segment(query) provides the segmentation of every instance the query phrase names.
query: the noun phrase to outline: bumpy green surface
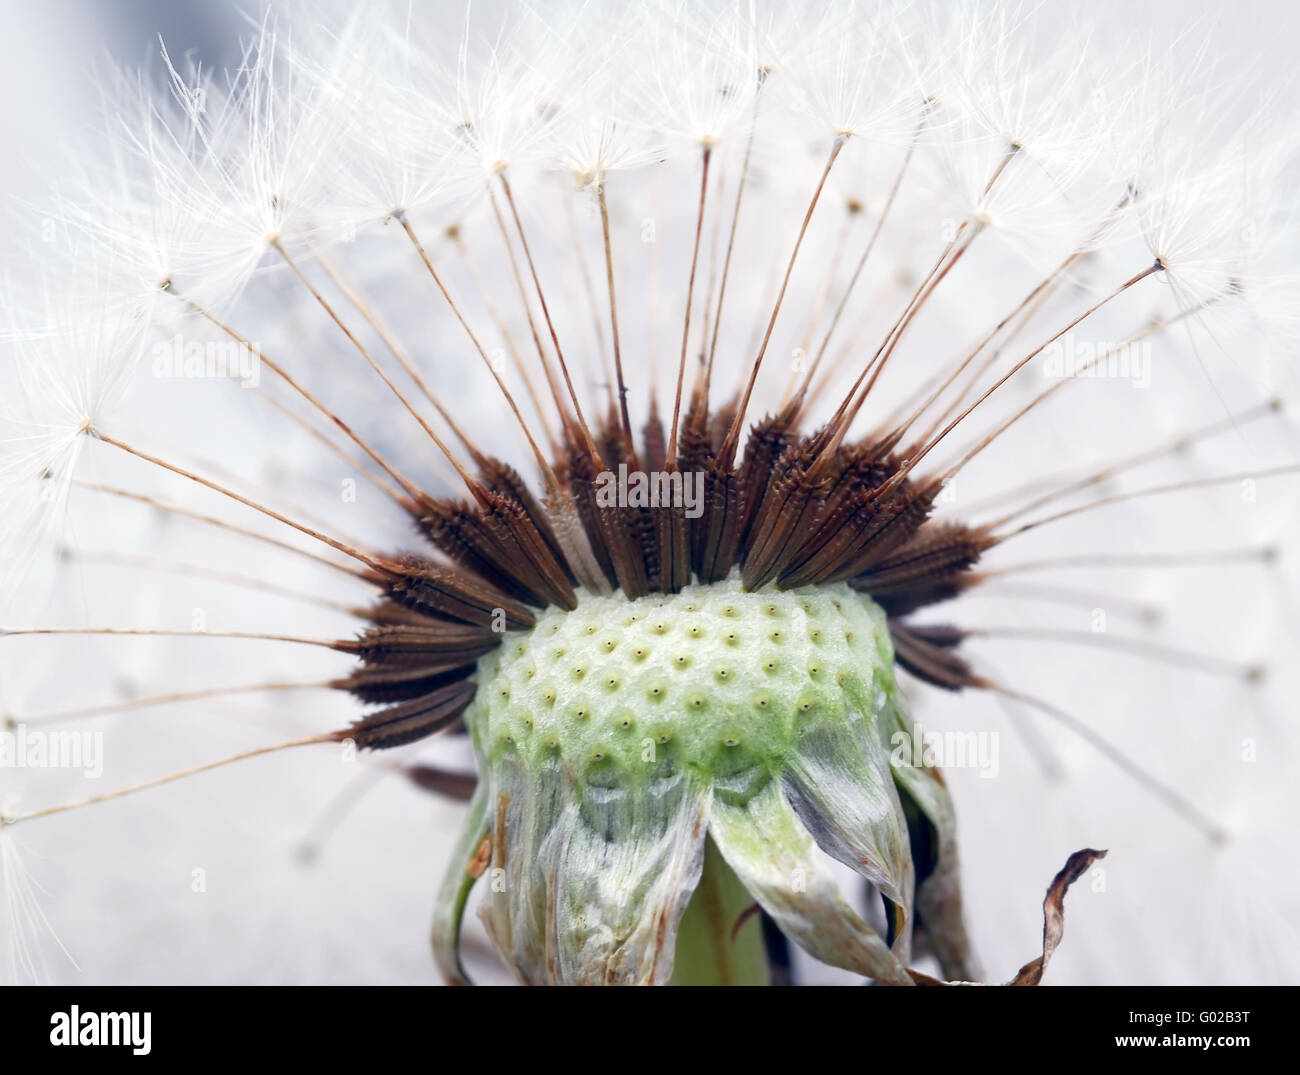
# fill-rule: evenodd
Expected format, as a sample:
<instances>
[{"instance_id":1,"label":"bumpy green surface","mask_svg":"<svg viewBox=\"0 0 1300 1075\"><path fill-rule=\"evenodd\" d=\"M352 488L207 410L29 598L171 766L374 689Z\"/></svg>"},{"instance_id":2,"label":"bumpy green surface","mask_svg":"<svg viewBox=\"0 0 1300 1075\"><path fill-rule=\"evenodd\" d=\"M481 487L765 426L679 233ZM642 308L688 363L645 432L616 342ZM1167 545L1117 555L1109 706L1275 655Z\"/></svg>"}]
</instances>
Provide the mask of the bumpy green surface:
<instances>
[{"instance_id":1,"label":"bumpy green surface","mask_svg":"<svg viewBox=\"0 0 1300 1075\"><path fill-rule=\"evenodd\" d=\"M849 705L862 714L874 714L893 691L892 650L882 611L867 598L842 585L745 593L736 580L685 588L680 594L637 599L583 595L576 611L546 610L532 631L507 634L501 648L479 662L479 693L467 717L480 758L492 766L515 754L527 768L560 760L579 784L591 788L622 786L686 768L712 780L717 795L743 803L780 770L796 739L824 722L841 722Z\"/></svg>"}]
</instances>

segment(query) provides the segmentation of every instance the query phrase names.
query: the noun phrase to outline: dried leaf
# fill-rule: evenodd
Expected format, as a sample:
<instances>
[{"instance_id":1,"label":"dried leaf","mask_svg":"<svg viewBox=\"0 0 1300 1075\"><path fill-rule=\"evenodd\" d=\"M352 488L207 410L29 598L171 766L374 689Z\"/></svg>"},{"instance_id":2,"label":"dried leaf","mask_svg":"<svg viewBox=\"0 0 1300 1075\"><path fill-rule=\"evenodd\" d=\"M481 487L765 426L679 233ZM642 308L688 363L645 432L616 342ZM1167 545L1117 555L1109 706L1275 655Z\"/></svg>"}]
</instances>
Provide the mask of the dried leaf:
<instances>
[{"instance_id":1,"label":"dried leaf","mask_svg":"<svg viewBox=\"0 0 1300 1075\"><path fill-rule=\"evenodd\" d=\"M1035 986L1040 984L1050 958L1058 947L1064 932L1064 898L1069 888L1095 861L1106 856L1106 850L1082 849L1072 854L1049 886L1043 902L1044 922L1042 954L1023 966L1007 986ZM974 985L982 983L954 981L946 982L914 970L908 970L914 984L928 986L955 985Z\"/></svg>"},{"instance_id":2,"label":"dried leaf","mask_svg":"<svg viewBox=\"0 0 1300 1075\"><path fill-rule=\"evenodd\" d=\"M1043 904L1044 922L1042 954L1022 967L1010 984L1016 986L1031 986L1040 984L1049 960L1061 941L1064 930L1064 897L1069 888L1094 862L1108 854L1105 850L1084 849L1073 853L1053 880L1047 891Z\"/></svg>"}]
</instances>

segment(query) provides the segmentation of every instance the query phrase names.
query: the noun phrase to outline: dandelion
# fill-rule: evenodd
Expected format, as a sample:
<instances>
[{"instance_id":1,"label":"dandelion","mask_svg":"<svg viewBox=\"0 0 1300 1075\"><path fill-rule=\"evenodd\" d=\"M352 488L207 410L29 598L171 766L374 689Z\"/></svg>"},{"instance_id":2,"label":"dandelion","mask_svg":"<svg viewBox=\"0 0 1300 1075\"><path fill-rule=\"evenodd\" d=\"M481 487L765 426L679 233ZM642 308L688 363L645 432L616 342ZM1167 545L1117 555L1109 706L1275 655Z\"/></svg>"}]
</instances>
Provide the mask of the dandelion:
<instances>
[{"instance_id":1,"label":"dandelion","mask_svg":"<svg viewBox=\"0 0 1300 1075\"><path fill-rule=\"evenodd\" d=\"M1181 868L1255 842L1260 818L1229 798L1256 738L1209 721L1273 689L1243 646L1250 617L1197 610L1217 586L1267 588L1296 464L1282 405L1297 308L1287 181L1294 147L1262 104L1249 114L1141 42L1098 45L1085 28L1050 46L1037 16L1015 6L833 3L814 13L747 2L508 7L497 22L377 2L354 6L285 5L265 16L229 78L162 61L162 79L125 79L112 91L101 145L81 150L50 211L68 237L10 276L4 443L5 676L24 684L11 726L106 722L105 786L22 774L24 799L1 818L12 913L43 925L8 840L60 814L89 818L231 769L261 773L311 751L362 768L366 791L386 772L464 803L433 913L433 959L448 982L480 978L461 938L473 907L501 963L526 984L757 983L789 975L791 942L818 963L886 983L1041 979L1060 943L1064 892L1084 876L1101 892L1098 843L1122 851L1114 871L1176 840ZM1171 590L1164 615L1129 581L1136 567L1157 586L1199 567L1200 584ZM1064 860L1048 892L1042 956L1023 963L1038 891ZM1211 978L1225 967L1177 953L1175 977ZM1067 769L1083 797L1067 812L1051 785ZM1136 922L1142 900L1126 885L1119 916ZM221 737L232 749L195 757L189 746ZM174 745L172 769L138 769ZM89 669L74 685L46 666Z\"/></svg>"}]
</instances>

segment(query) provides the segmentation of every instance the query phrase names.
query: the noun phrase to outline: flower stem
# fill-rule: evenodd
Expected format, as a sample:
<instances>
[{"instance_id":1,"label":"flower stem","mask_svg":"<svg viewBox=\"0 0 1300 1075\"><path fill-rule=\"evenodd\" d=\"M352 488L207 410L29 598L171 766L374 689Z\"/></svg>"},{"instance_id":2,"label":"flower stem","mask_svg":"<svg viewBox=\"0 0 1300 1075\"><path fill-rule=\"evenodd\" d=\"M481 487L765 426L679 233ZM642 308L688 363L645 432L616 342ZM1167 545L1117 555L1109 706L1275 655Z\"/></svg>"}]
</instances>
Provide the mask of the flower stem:
<instances>
[{"instance_id":1,"label":"flower stem","mask_svg":"<svg viewBox=\"0 0 1300 1075\"><path fill-rule=\"evenodd\" d=\"M754 906L753 899L719 853L712 840L707 839L703 870L700 882L687 908L679 929L672 985L719 986L768 985L770 980L760 916L748 913Z\"/></svg>"}]
</instances>

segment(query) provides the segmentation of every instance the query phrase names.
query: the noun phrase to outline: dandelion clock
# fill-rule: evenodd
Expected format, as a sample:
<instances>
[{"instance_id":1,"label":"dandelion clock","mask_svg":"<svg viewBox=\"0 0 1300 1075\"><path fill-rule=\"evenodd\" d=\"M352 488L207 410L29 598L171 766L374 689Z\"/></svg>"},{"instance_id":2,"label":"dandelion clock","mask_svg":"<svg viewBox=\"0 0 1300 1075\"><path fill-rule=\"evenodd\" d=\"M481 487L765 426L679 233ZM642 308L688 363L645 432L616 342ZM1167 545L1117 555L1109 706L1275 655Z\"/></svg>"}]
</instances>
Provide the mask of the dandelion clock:
<instances>
[{"instance_id":1,"label":"dandelion clock","mask_svg":"<svg viewBox=\"0 0 1300 1075\"><path fill-rule=\"evenodd\" d=\"M0 559L0 879L8 976L60 983L1013 984L1228 984L1290 981L1298 893L1285 821L1294 814L1297 441L1292 421L1297 310L1294 102L1277 71L1204 23L1165 33L1118 16L991 2L412 4L277 3L231 26L232 60L213 69L169 39L143 70L100 76L101 111L64 131L42 187L14 207L3 284Z\"/></svg>"}]
</instances>

